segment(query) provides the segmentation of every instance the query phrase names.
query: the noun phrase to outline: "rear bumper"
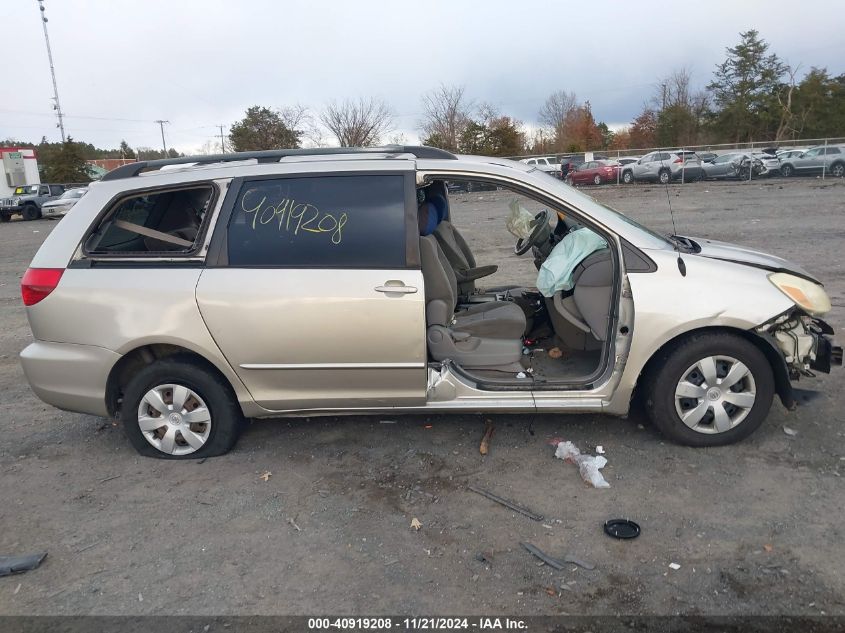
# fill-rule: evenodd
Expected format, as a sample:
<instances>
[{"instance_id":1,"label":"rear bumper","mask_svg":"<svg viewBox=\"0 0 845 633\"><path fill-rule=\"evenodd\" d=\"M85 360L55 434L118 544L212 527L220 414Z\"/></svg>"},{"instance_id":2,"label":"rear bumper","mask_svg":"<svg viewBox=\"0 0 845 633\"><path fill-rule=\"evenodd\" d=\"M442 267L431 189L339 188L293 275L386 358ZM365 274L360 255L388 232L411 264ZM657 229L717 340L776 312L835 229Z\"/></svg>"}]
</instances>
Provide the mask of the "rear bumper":
<instances>
[{"instance_id":1,"label":"rear bumper","mask_svg":"<svg viewBox=\"0 0 845 633\"><path fill-rule=\"evenodd\" d=\"M61 409L101 416L108 416L105 396L108 374L121 355L101 347L40 341L34 341L21 352L21 365L34 393L44 402Z\"/></svg>"}]
</instances>

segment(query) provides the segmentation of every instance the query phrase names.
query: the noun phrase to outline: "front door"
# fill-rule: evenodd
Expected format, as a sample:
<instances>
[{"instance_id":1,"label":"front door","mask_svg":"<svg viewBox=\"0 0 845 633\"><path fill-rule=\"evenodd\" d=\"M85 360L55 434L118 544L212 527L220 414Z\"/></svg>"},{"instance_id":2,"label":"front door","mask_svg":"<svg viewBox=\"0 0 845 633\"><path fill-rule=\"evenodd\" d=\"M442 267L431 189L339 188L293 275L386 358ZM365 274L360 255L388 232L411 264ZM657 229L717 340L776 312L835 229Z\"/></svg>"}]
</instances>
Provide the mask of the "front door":
<instances>
[{"instance_id":1,"label":"front door","mask_svg":"<svg viewBox=\"0 0 845 633\"><path fill-rule=\"evenodd\" d=\"M423 280L413 238L417 235L413 172L402 173L284 176L233 182L214 235L208 266L201 275L196 292L198 304L209 331L258 404L272 410L424 405L426 387L425 308Z\"/></svg>"}]
</instances>

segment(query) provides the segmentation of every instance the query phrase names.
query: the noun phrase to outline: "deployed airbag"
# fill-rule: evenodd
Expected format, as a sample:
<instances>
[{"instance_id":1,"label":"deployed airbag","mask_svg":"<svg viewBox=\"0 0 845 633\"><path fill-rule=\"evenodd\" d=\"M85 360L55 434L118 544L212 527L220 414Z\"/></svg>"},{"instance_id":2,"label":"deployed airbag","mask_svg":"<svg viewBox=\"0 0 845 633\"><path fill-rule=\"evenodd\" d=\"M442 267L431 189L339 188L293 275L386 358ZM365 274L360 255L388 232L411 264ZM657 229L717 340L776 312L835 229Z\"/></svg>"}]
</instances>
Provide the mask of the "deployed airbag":
<instances>
[{"instance_id":1,"label":"deployed airbag","mask_svg":"<svg viewBox=\"0 0 845 633\"><path fill-rule=\"evenodd\" d=\"M607 247L607 241L588 228L579 228L567 234L554 248L539 270L536 286L545 297L553 297L559 290L571 290L573 286L572 275L578 264L591 254Z\"/></svg>"}]
</instances>

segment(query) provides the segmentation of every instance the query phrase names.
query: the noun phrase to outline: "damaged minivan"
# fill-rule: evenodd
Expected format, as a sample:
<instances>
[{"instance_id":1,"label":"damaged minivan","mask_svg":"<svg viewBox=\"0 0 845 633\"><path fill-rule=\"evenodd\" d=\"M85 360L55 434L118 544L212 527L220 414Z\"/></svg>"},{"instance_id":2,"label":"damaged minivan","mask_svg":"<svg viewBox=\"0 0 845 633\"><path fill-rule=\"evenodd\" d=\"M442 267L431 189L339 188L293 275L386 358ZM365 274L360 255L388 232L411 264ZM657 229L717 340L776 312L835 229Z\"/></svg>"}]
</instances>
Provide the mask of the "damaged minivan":
<instances>
[{"instance_id":1,"label":"damaged minivan","mask_svg":"<svg viewBox=\"0 0 845 633\"><path fill-rule=\"evenodd\" d=\"M832 329L821 319L832 306L819 280L796 265L775 256L705 239L661 235L530 166L502 159L455 155L435 148L390 146L384 148L283 150L131 163L109 173L80 200L43 243L22 280L22 296L35 340L20 354L24 371L37 397L61 409L119 418L131 443L143 455L174 459L221 455L234 446L245 419L346 413L542 412L627 414L636 390L655 426L673 441L697 447L727 444L749 436L764 420L776 394L788 409L795 407L791 381L842 364L842 349L831 342ZM459 196L460 188L485 193Z\"/></svg>"}]
</instances>

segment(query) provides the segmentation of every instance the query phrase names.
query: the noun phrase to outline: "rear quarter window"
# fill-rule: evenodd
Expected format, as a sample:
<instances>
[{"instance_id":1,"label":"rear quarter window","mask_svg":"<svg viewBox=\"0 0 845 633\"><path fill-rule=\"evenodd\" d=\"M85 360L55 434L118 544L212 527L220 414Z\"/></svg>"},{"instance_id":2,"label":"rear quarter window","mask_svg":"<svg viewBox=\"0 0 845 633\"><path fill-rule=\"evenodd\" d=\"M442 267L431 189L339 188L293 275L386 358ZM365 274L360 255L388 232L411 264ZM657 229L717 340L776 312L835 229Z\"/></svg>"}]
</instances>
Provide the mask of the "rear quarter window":
<instances>
[{"instance_id":1,"label":"rear quarter window","mask_svg":"<svg viewBox=\"0 0 845 633\"><path fill-rule=\"evenodd\" d=\"M404 268L406 236L404 175L354 175L282 178L244 182L235 200L228 228L227 243L229 266L340 268Z\"/></svg>"},{"instance_id":2,"label":"rear quarter window","mask_svg":"<svg viewBox=\"0 0 845 633\"><path fill-rule=\"evenodd\" d=\"M85 239L84 248L86 255L127 256L162 254L172 255L189 254L197 249L210 213L211 206L215 197L215 189L210 185L204 185L135 193L118 199Z\"/></svg>"}]
</instances>

